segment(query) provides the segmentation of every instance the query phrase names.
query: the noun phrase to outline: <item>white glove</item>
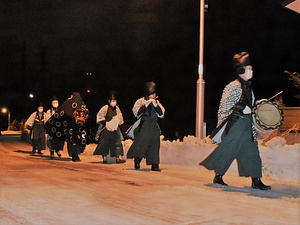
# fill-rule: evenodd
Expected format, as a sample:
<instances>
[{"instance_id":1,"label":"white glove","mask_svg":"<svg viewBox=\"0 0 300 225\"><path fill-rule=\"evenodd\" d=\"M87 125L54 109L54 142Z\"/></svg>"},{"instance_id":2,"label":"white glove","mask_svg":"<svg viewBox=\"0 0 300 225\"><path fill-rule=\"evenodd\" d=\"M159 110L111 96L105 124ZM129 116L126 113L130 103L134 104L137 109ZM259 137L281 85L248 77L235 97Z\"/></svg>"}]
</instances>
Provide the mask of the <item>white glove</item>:
<instances>
[{"instance_id":1,"label":"white glove","mask_svg":"<svg viewBox=\"0 0 300 225\"><path fill-rule=\"evenodd\" d=\"M246 106L243 110L243 114L251 114L252 111L251 111L250 107Z\"/></svg>"}]
</instances>

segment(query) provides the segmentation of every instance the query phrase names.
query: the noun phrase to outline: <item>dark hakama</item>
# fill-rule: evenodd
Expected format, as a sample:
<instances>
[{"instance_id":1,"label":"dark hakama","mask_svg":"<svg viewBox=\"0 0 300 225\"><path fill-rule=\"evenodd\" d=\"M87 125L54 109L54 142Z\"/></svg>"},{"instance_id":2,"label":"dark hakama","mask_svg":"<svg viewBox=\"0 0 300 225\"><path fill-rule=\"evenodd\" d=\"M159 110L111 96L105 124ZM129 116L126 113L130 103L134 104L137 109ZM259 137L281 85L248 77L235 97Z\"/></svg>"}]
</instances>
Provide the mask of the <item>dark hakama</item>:
<instances>
[{"instance_id":1,"label":"dark hakama","mask_svg":"<svg viewBox=\"0 0 300 225\"><path fill-rule=\"evenodd\" d=\"M160 129L157 123L156 119L153 118L149 116L147 117L142 117L141 123L140 123L139 127L136 128L135 132L135 139L133 143L129 149L127 154L127 158L134 158L136 157L142 159L142 158L146 158L146 163L147 165L158 164L160 163L159 153L160 147Z\"/></svg>"},{"instance_id":2,"label":"dark hakama","mask_svg":"<svg viewBox=\"0 0 300 225\"><path fill-rule=\"evenodd\" d=\"M123 147L121 141L120 133L120 129L118 127L118 130L113 131L109 131L106 129L104 129L101 133L100 139L98 145L95 150L93 154L94 155L99 155L106 156L110 153L111 158L112 157L116 157L123 156L124 154Z\"/></svg>"},{"instance_id":3,"label":"dark hakama","mask_svg":"<svg viewBox=\"0 0 300 225\"><path fill-rule=\"evenodd\" d=\"M58 151L63 150L64 144L64 140L57 139L50 136L48 142L48 147L52 150Z\"/></svg>"},{"instance_id":4,"label":"dark hakama","mask_svg":"<svg viewBox=\"0 0 300 225\"><path fill-rule=\"evenodd\" d=\"M234 160L235 159L237 160L239 175L247 177L255 177L259 178L262 177L262 164L258 149L257 142L253 142L252 129L252 119L251 115L242 115L232 127L227 134L224 132L222 137L222 141L216 149L203 161L199 164L210 170L214 170L216 174L220 175L224 175Z\"/></svg>"},{"instance_id":5,"label":"dark hakama","mask_svg":"<svg viewBox=\"0 0 300 225\"><path fill-rule=\"evenodd\" d=\"M47 149L46 148L45 137L46 132L44 128L44 123L43 121L41 122L35 122L32 128L31 137L31 143L34 149L43 150Z\"/></svg>"}]
</instances>

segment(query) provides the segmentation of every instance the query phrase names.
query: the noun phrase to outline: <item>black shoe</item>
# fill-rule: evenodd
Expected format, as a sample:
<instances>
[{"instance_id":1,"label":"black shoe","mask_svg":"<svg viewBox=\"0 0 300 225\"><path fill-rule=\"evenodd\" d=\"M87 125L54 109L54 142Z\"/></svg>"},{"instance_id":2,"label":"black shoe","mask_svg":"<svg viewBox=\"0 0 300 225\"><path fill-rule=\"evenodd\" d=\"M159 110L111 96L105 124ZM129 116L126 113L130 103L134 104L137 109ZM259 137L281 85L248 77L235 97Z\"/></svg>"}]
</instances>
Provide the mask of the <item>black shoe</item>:
<instances>
[{"instance_id":1,"label":"black shoe","mask_svg":"<svg viewBox=\"0 0 300 225\"><path fill-rule=\"evenodd\" d=\"M214 183L222 185L227 186L229 185L225 183L222 178L223 175L218 175L216 174L213 180L213 184Z\"/></svg>"},{"instance_id":2,"label":"black shoe","mask_svg":"<svg viewBox=\"0 0 300 225\"><path fill-rule=\"evenodd\" d=\"M76 156L72 156L72 161L75 162L80 162L81 161L78 155L74 155Z\"/></svg>"},{"instance_id":3,"label":"black shoe","mask_svg":"<svg viewBox=\"0 0 300 225\"><path fill-rule=\"evenodd\" d=\"M161 172L161 171L158 164L152 164L151 169L153 171Z\"/></svg>"},{"instance_id":4,"label":"black shoe","mask_svg":"<svg viewBox=\"0 0 300 225\"><path fill-rule=\"evenodd\" d=\"M117 158L116 161L117 164L121 164L126 162L127 161L119 158Z\"/></svg>"},{"instance_id":5,"label":"black shoe","mask_svg":"<svg viewBox=\"0 0 300 225\"><path fill-rule=\"evenodd\" d=\"M260 178L252 178L252 183L251 187L254 189L266 190L270 190L271 188L272 187L264 184L263 184Z\"/></svg>"},{"instance_id":6,"label":"black shoe","mask_svg":"<svg viewBox=\"0 0 300 225\"><path fill-rule=\"evenodd\" d=\"M134 157L134 168L137 170L141 169L140 168L140 163L142 159L136 157L135 159Z\"/></svg>"},{"instance_id":7,"label":"black shoe","mask_svg":"<svg viewBox=\"0 0 300 225\"><path fill-rule=\"evenodd\" d=\"M54 151L52 150L50 150L50 158L54 158Z\"/></svg>"},{"instance_id":8,"label":"black shoe","mask_svg":"<svg viewBox=\"0 0 300 225\"><path fill-rule=\"evenodd\" d=\"M42 150L38 150L38 154L41 155L42 155L44 154L40 151Z\"/></svg>"},{"instance_id":9,"label":"black shoe","mask_svg":"<svg viewBox=\"0 0 300 225\"><path fill-rule=\"evenodd\" d=\"M36 149L34 147L32 150L33 155L34 154L36 153Z\"/></svg>"},{"instance_id":10,"label":"black shoe","mask_svg":"<svg viewBox=\"0 0 300 225\"><path fill-rule=\"evenodd\" d=\"M57 151L56 152L57 155L60 159L61 155L61 154L59 150Z\"/></svg>"}]
</instances>

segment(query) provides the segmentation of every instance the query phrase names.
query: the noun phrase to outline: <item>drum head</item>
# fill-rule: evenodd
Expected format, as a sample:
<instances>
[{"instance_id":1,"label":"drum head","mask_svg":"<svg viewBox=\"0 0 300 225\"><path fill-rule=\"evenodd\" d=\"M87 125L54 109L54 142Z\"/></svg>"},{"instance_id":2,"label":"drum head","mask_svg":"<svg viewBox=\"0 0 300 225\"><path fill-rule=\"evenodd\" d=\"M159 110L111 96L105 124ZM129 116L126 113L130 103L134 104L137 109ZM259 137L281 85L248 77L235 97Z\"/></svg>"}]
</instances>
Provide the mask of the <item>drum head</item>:
<instances>
[{"instance_id":1,"label":"drum head","mask_svg":"<svg viewBox=\"0 0 300 225\"><path fill-rule=\"evenodd\" d=\"M256 121L257 124L264 129L268 130L277 129L283 122L283 113L282 111L277 104L271 103L273 102L263 101L265 102L261 102L255 107L254 112L254 117Z\"/></svg>"}]
</instances>

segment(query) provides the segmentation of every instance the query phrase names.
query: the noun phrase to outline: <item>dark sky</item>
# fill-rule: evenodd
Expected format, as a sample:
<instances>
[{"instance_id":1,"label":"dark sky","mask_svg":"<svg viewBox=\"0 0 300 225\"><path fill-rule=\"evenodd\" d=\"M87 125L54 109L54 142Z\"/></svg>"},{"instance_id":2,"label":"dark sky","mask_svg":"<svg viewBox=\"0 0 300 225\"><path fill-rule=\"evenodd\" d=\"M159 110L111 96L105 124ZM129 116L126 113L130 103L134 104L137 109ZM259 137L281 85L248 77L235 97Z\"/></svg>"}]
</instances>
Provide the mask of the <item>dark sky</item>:
<instances>
[{"instance_id":1,"label":"dark sky","mask_svg":"<svg viewBox=\"0 0 300 225\"><path fill-rule=\"evenodd\" d=\"M177 129L183 133L193 133L195 121L195 104L198 58L199 28L199 1L173 0L74 0L70 1L60 0L19 0L3 0L0 4L0 47L1 90L0 107L10 107L12 120L27 118L41 101L47 109L54 94L63 102L74 91L80 92L92 115L93 120L100 107L106 103L109 91L113 89L118 93L120 106L125 118L125 124L131 124L134 120L131 109L136 99L143 95L143 83L151 80L157 83L160 99L167 111L166 118L160 123L164 134L171 137ZM278 0L246 0L242 1L226 0L205 1L210 6L205 16L204 78L206 83L205 100L205 120L208 124L208 133L216 124L216 114L222 91L225 85L235 78L235 74L231 67L231 59L234 54L241 51L249 51L254 69L253 86L258 99L270 97L283 89L283 98L286 106L299 106L299 101L293 96L299 93L299 89L295 88L282 71L299 72L299 14L282 8ZM6 116L0 115L1 130L6 121ZM35 93L35 99L28 99L29 93ZM85 76L86 72L92 72L92 77ZM85 93L88 88L92 93Z\"/></svg>"}]
</instances>

